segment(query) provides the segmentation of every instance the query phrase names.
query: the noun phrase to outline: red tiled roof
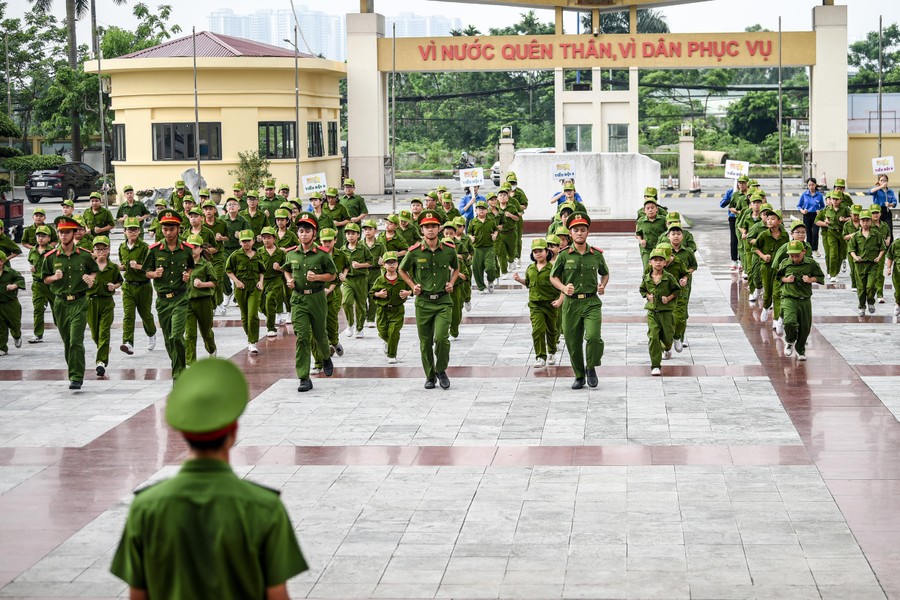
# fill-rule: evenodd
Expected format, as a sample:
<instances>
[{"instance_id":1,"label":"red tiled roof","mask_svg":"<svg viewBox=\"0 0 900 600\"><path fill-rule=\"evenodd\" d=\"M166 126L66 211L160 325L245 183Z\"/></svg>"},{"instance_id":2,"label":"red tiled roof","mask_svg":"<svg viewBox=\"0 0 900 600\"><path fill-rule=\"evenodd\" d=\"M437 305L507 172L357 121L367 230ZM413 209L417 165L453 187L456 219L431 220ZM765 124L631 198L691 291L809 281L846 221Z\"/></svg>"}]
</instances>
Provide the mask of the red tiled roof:
<instances>
[{"instance_id":1,"label":"red tiled roof","mask_svg":"<svg viewBox=\"0 0 900 600\"><path fill-rule=\"evenodd\" d=\"M196 51L198 57L294 57L294 50L236 37L203 31L196 34ZM193 56L193 49L192 36L188 36L168 41L159 45L125 55L118 58L148 58L189 57ZM316 58L312 55L300 52L299 57L304 58Z\"/></svg>"}]
</instances>

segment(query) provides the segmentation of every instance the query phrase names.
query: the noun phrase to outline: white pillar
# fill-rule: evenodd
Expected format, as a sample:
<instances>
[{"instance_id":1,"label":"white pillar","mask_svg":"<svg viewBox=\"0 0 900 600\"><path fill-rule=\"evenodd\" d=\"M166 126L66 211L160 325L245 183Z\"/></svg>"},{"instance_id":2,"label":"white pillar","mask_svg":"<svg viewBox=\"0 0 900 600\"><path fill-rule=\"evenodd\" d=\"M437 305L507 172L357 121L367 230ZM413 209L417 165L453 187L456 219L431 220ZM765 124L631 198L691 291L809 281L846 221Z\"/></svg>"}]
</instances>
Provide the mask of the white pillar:
<instances>
[{"instance_id":1,"label":"white pillar","mask_svg":"<svg viewBox=\"0 0 900 600\"><path fill-rule=\"evenodd\" d=\"M825 5L813 7L813 27L816 33L816 64L810 68L810 147L813 165L812 172L821 185L825 179L830 187L835 178L846 178L848 163L848 141L847 48L848 42L846 5Z\"/></svg>"},{"instance_id":2,"label":"white pillar","mask_svg":"<svg viewBox=\"0 0 900 600\"><path fill-rule=\"evenodd\" d=\"M349 13L346 18L347 32L348 159L350 177L354 179L361 194L383 194L385 190L384 159L388 154L387 75L378 71L377 39L384 37L384 16L373 13Z\"/></svg>"},{"instance_id":3,"label":"white pillar","mask_svg":"<svg viewBox=\"0 0 900 600\"><path fill-rule=\"evenodd\" d=\"M694 174L694 137L690 135L682 135L679 139L679 189L692 191L693 186L692 182Z\"/></svg>"},{"instance_id":4,"label":"white pillar","mask_svg":"<svg viewBox=\"0 0 900 600\"><path fill-rule=\"evenodd\" d=\"M501 138L499 140L498 158L500 170L501 184L505 179L506 175L510 165L513 161L515 157L515 140L512 138Z\"/></svg>"}]
</instances>

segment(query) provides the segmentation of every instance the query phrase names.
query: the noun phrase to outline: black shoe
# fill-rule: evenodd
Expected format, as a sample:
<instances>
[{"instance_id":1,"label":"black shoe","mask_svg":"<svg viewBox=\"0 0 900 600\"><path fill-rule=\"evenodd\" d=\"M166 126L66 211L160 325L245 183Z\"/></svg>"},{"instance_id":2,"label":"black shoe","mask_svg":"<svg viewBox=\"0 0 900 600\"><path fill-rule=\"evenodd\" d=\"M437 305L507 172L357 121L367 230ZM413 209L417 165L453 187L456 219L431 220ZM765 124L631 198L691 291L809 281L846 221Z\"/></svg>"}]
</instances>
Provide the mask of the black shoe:
<instances>
[{"instance_id":1,"label":"black shoe","mask_svg":"<svg viewBox=\"0 0 900 600\"><path fill-rule=\"evenodd\" d=\"M571 387L571 389L575 390L582 389L584 386L585 382L584 378L576 378Z\"/></svg>"},{"instance_id":2,"label":"black shoe","mask_svg":"<svg viewBox=\"0 0 900 600\"><path fill-rule=\"evenodd\" d=\"M598 384L598 378L596 372L594 368L591 368L586 371L587 384L592 388L596 388Z\"/></svg>"},{"instance_id":3,"label":"black shoe","mask_svg":"<svg viewBox=\"0 0 900 600\"><path fill-rule=\"evenodd\" d=\"M338 343L335 347L335 352L337 356L342 357L344 353L344 349L340 343Z\"/></svg>"},{"instance_id":4,"label":"black shoe","mask_svg":"<svg viewBox=\"0 0 900 600\"><path fill-rule=\"evenodd\" d=\"M96 365L96 373L98 377L102 377L104 376L106 371L105 367L106 366L101 363Z\"/></svg>"},{"instance_id":5,"label":"black shoe","mask_svg":"<svg viewBox=\"0 0 900 600\"><path fill-rule=\"evenodd\" d=\"M436 383L434 379L430 379L425 381L424 388L427 389L435 389L436 385Z\"/></svg>"},{"instance_id":6,"label":"black shoe","mask_svg":"<svg viewBox=\"0 0 900 600\"><path fill-rule=\"evenodd\" d=\"M445 371L443 371L436 374L441 388L444 389L448 389L450 386L450 381Z\"/></svg>"},{"instance_id":7,"label":"black shoe","mask_svg":"<svg viewBox=\"0 0 900 600\"><path fill-rule=\"evenodd\" d=\"M333 373L333 362L330 357L323 361L323 372L327 377L331 377Z\"/></svg>"},{"instance_id":8,"label":"black shoe","mask_svg":"<svg viewBox=\"0 0 900 600\"><path fill-rule=\"evenodd\" d=\"M70 381L69 388L71 390L80 390L82 386L82 382L80 381Z\"/></svg>"},{"instance_id":9,"label":"black shoe","mask_svg":"<svg viewBox=\"0 0 900 600\"><path fill-rule=\"evenodd\" d=\"M306 378L300 380L300 384L298 388L298 392L305 392L309 391L314 387L310 379Z\"/></svg>"}]
</instances>

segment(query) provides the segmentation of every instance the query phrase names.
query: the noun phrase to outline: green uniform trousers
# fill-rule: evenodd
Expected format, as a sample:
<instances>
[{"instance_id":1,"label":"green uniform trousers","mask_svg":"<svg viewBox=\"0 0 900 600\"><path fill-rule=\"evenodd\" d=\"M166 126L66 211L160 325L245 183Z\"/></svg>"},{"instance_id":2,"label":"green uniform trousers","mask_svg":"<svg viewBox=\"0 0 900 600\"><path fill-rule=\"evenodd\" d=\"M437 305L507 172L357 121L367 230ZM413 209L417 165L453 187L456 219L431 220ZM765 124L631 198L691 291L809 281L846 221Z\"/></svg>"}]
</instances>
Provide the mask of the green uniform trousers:
<instances>
[{"instance_id":1,"label":"green uniform trousers","mask_svg":"<svg viewBox=\"0 0 900 600\"><path fill-rule=\"evenodd\" d=\"M900 268L895 264L892 269L891 277L892 281L892 285L894 292L894 298L896 304L900 305Z\"/></svg>"},{"instance_id":2,"label":"green uniform trousers","mask_svg":"<svg viewBox=\"0 0 900 600\"><path fill-rule=\"evenodd\" d=\"M874 304L876 296L879 265L874 262L859 262L854 264L856 265L857 279L856 283L859 308L864 308L866 304ZM851 259L851 263L856 262Z\"/></svg>"},{"instance_id":3,"label":"green uniform trousers","mask_svg":"<svg viewBox=\"0 0 900 600\"><path fill-rule=\"evenodd\" d=\"M840 272L842 262L846 257L846 253L841 251L841 242L843 239L840 234L827 229L822 229L821 231L825 254L826 272L831 277L836 277Z\"/></svg>"},{"instance_id":4,"label":"green uniform trousers","mask_svg":"<svg viewBox=\"0 0 900 600\"><path fill-rule=\"evenodd\" d=\"M504 229L497 237L495 243L496 259L499 264L500 273L505 274L508 272L508 264L514 261L516 257L516 245L517 239L515 229L509 230Z\"/></svg>"},{"instance_id":5,"label":"green uniform trousers","mask_svg":"<svg viewBox=\"0 0 900 600\"><path fill-rule=\"evenodd\" d=\"M364 275L346 277L341 287L343 298L342 302L346 320L349 327L355 327L358 332L363 329L365 322L368 292L367 277Z\"/></svg>"},{"instance_id":6,"label":"green uniform trousers","mask_svg":"<svg viewBox=\"0 0 900 600\"><path fill-rule=\"evenodd\" d=\"M310 370L310 361L313 350L312 340L315 340L316 361L318 363L329 357L329 348L326 331L327 300L323 291L309 294L305 294L293 292L291 298L291 318L296 338L295 353L295 367L298 378L303 379L309 378Z\"/></svg>"},{"instance_id":7,"label":"green uniform trousers","mask_svg":"<svg viewBox=\"0 0 900 600\"><path fill-rule=\"evenodd\" d=\"M123 343L134 343L135 317L136 312L140 316L144 332L147 337L155 336L157 330L152 311L153 288L149 281L145 284L136 286L125 281L122 288L123 322Z\"/></svg>"},{"instance_id":8,"label":"green uniform trousers","mask_svg":"<svg viewBox=\"0 0 900 600\"><path fill-rule=\"evenodd\" d=\"M452 303L450 334L454 338L459 336L459 327L461 323L463 310L464 298L464 288L461 284L461 280L458 279L452 293L450 294Z\"/></svg>"},{"instance_id":9,"label":"green uniform trousers","mask_svg":"<svg viewBox=\"0 0 900 600\"><path fill-rule=\"evenodd\" d=\"M762 286L764 291L763 302L763 308L771 308L773 303L774 277L774 270L771 264L760 260L760 277L762 281Z\"/></svg>"},{"instance_id":10,"label":"green uniform trousers","mask_svg":"<svg viewBox=\"0 0 900 600\"><path fill-rule=\"evenodd\" d=\"M242 283L246 286L242 289L235 286L235 300L239 307L241 316L242 326L249 343L256 343L259 339L259 316L260 304L262 293L256 286L256 282L248 282L246 281Z\"/></svg>"},{"instance_id":11,"label":"green uniform trousers","mask_svg":"<svg viewBox=\"0 0 900 600\"><path fill-rule=\"evenodd\" d=\"M165 345L170 360L173 380L177 378L186 367L185 332L189 301L186 292L173 298L165 298L157 295L156 308Z\"/></svg>"},{"instance_id":12,"label":"green uniform trousers","mask_svg":"<svg viewBox=\"0 0 900 600\"><path fill-rule=\"evenodd\" d=\"M674 313L674 339L683 340L686 332L686 327L689 317L689 304L691 292L691 287L689 285L682 288L681 292L677 298Z\"/></svg>"},{"instance_id":13,"label":"green uniform trousers","mask_svg":"<svg viewBox=\"0 0 900 600\"><path fill-rule=\"evenodd\" d=\"M330 348L335 347L339 344L339 317L342 299L342 292L340 286L336 286L332 292L327 295L326 336L329 346L328 351L322 351L321 354L314 337L312 340L312 354L314 358L315 367L319 369L323 368L323 357L335 354Z\"/></svg>"},{"instance_id":14,"label":"green uniform trousers","mask_svg":"<svg viewBox=\"0 0 900 600\"><path fill-rule=\"evenodd\" d=\"M782 299L782 310L785 342L794 344L798 355L805 354L806 342L810 333L812 324L812 313L811 300L787 297Z\"/></svg>"},{"instance_id":15,"label":"green uniform trousers","mask_svg":"<svg viewBox=\"0 0 900 600\"><path fill-rule=\"evenodd\" d=\"M266 327L267 331L272 331L276 330L276 320L278 315L285 303L284 288L281 278L273 279L264 280L264 287L262 301L263 311L266 317Z\"/></svg>"},{"instance_id":16,"label":"green uniform trousers","mask_svg":"<svg viewBox=\"0 0 900 600\"><path fill-rule=\"evenodd\" d=\"M884 294L885 274L884 274L886 259L886 251L882 256L881 260L878 263L878 267L876 271L876 296L879 298L883 298Z\"/></svg>"},{"instance_id":17,"label":"green uniform trousers","mask_svg":"<svg viewBox=\"0 0 900 600\"><path fill-rule=\"evenodd\" d=\"M761 275L761 262L758 256L753 252L748 252L748 257L749 263L744 263L744 268L748 275L748 288L751 293L762 288Z\"/></svg>"},{"instance_id":18,"label":"green uniform trousers","mask_svg":"<svg viewBox=\"0 0 900 600\"><path fill-rule=\"evenodd\" d=\"M86 306L87 300L84 296L71 301L67 301L58 295L54 300L52 311L56 325L63 343L65 358L68 370L69 381L83 381L85 366L85 358L84 337L86 326Z\"/></svg>"},{"instance_id":19,"label":"green uniform trousers","mask_svg":"<svg viewBox=\"0 0 900 600\"><path fill-rule=\"evenodd\" d=\"M675 316L674 311L659 311L647 310L648 338L648 347L651 363L651 368L661 368L662 353L671 349L674 337L675 325Z\"/></svg>"},{"instance_id":20,"label":"green uniform trousers","mask_svg":"<svg viewBox=\"0 0 900 600\"><path fill-rule=\"evenodd\" d=\"M91 296L88 301L87 321L93 342L97 345L96 363L109 364L109 358L112 322L113 323L115 303L113 297L95 297Z\"/></svg>"},{"instance_id":21,"label":"green uniform trousers","mask_svg":"<svg viewBox=\"0 0 900 600\"><path fill-rule=\"evenodd\" d=\"M552 301L528 301L534 348L536 358L546 359L550 354L556 354L558 342L558 309L552 306Z\"/></svg>"},{"instance_id":22,"label":"green uniform trousers","mask_svg":"<svg viewBox=\"0 0 900 600\"><path fill-rule=\"evenodd\" d=\"M491 282L498 278L497 260L494 251L493 246L487 246L483 247L476 247L474 250L472 272L473 277L479 291L485 290L485 273L487 276L487 281Z\"/></svg>"},{"instance_id":23,"label":"green uniform trousers","mask_svg":"<svg viewBox=\"0 0 900 600\"><path fill-rule=\"evenodd\" d=\"M576 378L584 378L586 370L600 365L604 350L604 343L601 336L602 318L602 303L598 296L593 296L583 299L577 299L573 297L567 297L563 304L563 332L570 359ZM585 342L584 347L581 340Z\"/></svg>"},{"instance_id":24,"label":"green uniform trousers","mask_svg":"<svg viewBox=\"0 0 900 600\"><path fill-rule=\"evenodd\" d=\"M231 294L231 288L230 280L225 271L225 256L224 252L220 252L214 255L213 260L210 261L218 284L215 288L215 302L216 306L222 305L226 293ZM221 256L223 258L217 258Z\"/></svg>"},{"instance_id":25,"label":"green uniform trousers","mask_svg":"<svg viewBox=\"0 0 900 600\"><path fill-rule=\"evenodd\" d=\"M375 319L378 335L387 345L387 357L396 359L401 330L404 324L405 312L404 304L388 308L386 305L378 305L376 309L376 315Z\"/></svg>"},{"instance_id":26,"label":"green uniform trousers","mask_svg":"<svg viewBox=\"0 0 900 600\"><path fill-rule=\"evenodd\" d=\"M471 278L471 274L467 274L466 279L458 278L456 285L461 287L463 291L463 303L471 301L472 291Z\"/></svg>"},{"instance_id":27,"label":"green uniform trousers","mask_svg":"<svg viewBox=\"0 0 900 600\"><path fill-rule=\"evenodd\" d=\"M206 296L189 300L185 326L185 352L186 362L189 366L197 360L196 351L198 329L203 340L205 349L208 354L216 353L216 346L213 328L215 296Z\"/></svg>"},{"instance_id":28,"label":"green uniform trousers","mask_svg":"<svg viewBox=\"0 0 900 600\"><path fill-rule=\"evenodd\" d=\"M21 326L22 308L18 299L0 304L0 350L8 353L8 341L11 334L14 339L21 338Z\"/></svg>"},{"instance_id":29,"label":"green uniform trousers","mask_svg":"<svg viewBox=\"0 0 900 600\"><path fill-rule=\"evenodd\" d=\"M445 371L448 365L450 347L449 332L452 316L452 300L449 294L445 294L436 300L430 300L422 296L417 296L415 304L415 316L420 346L421 359L427 380L435 380L437 373Z\"/></svg>"},{"instance_id":30,"label":"green uniform trousers","mask_svg":"<svg viewBox=\"0 0 900 600\"><path fill-rule=\"evenodd\" d=\"M520 213L518 222L516 220L516 241L515 246L516 250L515 254L515 258L520 259L522 252L524 229L524 216Z\"/></svg>"},{"instance_id":31,"label":"green uniform trousers","mask_svg":"<svg viewBox=\"0 0 900 600\"><path fill-rule=\"evenodd\" d=\"M653 248L645 247L640 247L640 252L643 268L646 272L649 262L649 256Z\"/></svg>"},{"instance_id":32,"label":"green uniform trousers","mask_svg":"<svg viewBox=\"0 0 900 600\"><path fill-rule=\"evenodd\" d=\"M371 322L375 322L376 308L375 298L369 293L374 282L381 273L381 268L371 268L366 278L367 282L367 300L366 321Z\"/></svg>"},{"instance_id":33,"label":"green uniform trousers","mask_svg":"<svg viewBox=\"0 0 900 600\"><path fill-rule=\"evenodd\" d=\"M33 324L33 334L38 337L43 337L45 330L45 310L48 305L52 306L52 302L53 296L46 285L38 281L34 281L32 285Z\"/></svg>"}]
</instances>

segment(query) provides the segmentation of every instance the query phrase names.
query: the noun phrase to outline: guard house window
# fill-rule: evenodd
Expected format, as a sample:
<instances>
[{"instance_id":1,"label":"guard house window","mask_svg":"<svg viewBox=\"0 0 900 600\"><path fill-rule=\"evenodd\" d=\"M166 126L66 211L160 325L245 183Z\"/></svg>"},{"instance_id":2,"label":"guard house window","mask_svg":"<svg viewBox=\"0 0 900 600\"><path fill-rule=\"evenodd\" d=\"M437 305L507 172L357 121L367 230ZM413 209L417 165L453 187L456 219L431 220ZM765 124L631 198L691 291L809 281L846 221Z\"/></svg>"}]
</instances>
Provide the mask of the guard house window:
<instances>
[{"instance_id":1,"label":"guard house window","mask_svg":"<svg viewBox=\"0 0 900 600\"><path fill-rule=\"evenodd\" d=\"M152 128L153 134L153 160L157 161L178 160L196 160L194 129L195 123L155 123ZM221 123L199 123L199 147L201 160L221 160L222 156L221 147Z\"/></svg>"},{"instance_id":2,"label":"guard house window","mask_svg":"<svg viewBox=\"0 0 900 600\"><path fill-rule=\"evenodd\" d=\"M569 125L565 126L565 147L567 152L592 152L592 127L588 124L581 125Z\"/></svg>"},{"instance_id":3,"label":"guard house window","mask_svg":"<svg viewBox=\"0 0 900 600\"><path fill-rule=\"evenodd\" d=\"M317 121L307 123L308 157L320 157L324 156L323 133L322 123Z\"/></svg>"},{"instance_id":4,"label":"guard house window","mask_svg":"<svg viewBox=\"0 0 900 600\"><path fill-rule=\"evenodd\" d=\"M628 152L628 124L608 124L608 152Z\"/></svg>"},{"instance_id":5,"label":"guard house window","mask_svg":"<svg viewBox=\"0 0 900 600\"><path fill-rule=\"evenodd\" d=\"M112 161L126 161L125 131L125 124L114 124L112 127Z\"/></svg>"},{"instance_id":6,"label":"guard house window","mask_svg":"<svg viewBox=\"0 0 900 600\"><path fill-rule=\"evenodd\" d=\"M270 159L277 159L296 158L296 127L294 122L260 122L258 126L259 150L260 155Z\"/></svg>"},{"instance_id":7,"label":"guard house window","mask_svg":"<svg viewBox=\"0 0 900 600\"><path fill-rule=\"evenodd\" d=\"M329 121L327 130L328 136L328 156L336 156L338 153L338 125L337 121Z\"/></svg>"}]
</instances>

